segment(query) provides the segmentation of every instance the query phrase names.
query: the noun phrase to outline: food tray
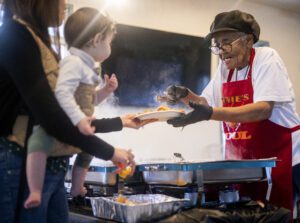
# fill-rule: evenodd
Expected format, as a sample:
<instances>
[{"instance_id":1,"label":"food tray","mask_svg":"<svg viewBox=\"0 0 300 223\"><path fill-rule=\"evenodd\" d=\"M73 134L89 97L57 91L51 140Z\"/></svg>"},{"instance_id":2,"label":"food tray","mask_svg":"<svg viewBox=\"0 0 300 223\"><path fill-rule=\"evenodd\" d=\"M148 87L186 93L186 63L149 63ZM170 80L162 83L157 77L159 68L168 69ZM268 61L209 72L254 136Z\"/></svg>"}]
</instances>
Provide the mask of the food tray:
<instances>
[{"instance_id":1,"label":"food tray","mask_svg":"<svg viewBox=\"0 0 300 223\"><path fill-rule=\"evenodd\" d=\"M116 202L114 197L90 197L93 213L97 217L113 220L120 222L126 222L130 223L141 222L148 222L162 218L170 215L175 213L183 207L188 200L175 198L169 196L158 194L142 194L138 195L125 196L130 201L135 203L133 204L127 204Z\"/></svg>"},{"instance_id":2,"label":"food tray","mask_svg":"<svg viewBox=\"0 0 300 223\"><path fill-rule=\"evenodd\" d=\"M143 175L144 181L148 184L168 184L172 185L183 186L189 184L193 182L193 172L191 171L143 171Z\"/></svg>"},{"instance_id":3,"label":"food tray","mask_svg":"<svg viewBox=\"0 0 300 223\"><path fill-rule=\"evenodd\" d=\"M117 168L114 166L90 166L85 178L85 183L92 184L101 185L105 185L112 186L116 185L117 181L117 175L115 172ZM72 166L70 165L68 169L68 171L66 175L66 181L70 182L71 181L72 173Z\"/></svg>"}]
</instances>

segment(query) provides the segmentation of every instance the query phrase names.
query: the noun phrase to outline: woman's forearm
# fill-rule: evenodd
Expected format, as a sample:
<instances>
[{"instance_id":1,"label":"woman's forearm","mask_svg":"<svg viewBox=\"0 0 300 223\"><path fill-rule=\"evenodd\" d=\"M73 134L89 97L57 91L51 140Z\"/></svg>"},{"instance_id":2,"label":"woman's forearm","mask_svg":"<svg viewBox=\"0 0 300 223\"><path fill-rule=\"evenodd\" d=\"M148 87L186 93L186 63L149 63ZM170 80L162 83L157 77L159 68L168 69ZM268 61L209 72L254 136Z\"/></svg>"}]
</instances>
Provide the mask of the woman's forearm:
<instances>
[{"instance_id":1,"label":"woman's forearm","mask_svg":"<svg viewBox=\"0 0 300 223\"><path fill-rule=\"evenodd\" d=\"M220 121L235 122L253 122L265 120L269 118L271 116L273 108L274 102L256 102L256 103L235 107L217 107L213 108L213 113L211 119L214 120Z\"/></svg>"},{"instance_id":2,"label":"woman's forearm","mask_svg":"<svg viewBox=\"0 0 300 223\"><path fill-rule=\"evenodd\" d=\"M120 117L115 117L117 118L109 118L97 119L92 121L92 126L96 127L95 128L95 133L105 133L109 132L118 131L122 130L123 126L122 121Z\"/></svg>"}]
</instances>

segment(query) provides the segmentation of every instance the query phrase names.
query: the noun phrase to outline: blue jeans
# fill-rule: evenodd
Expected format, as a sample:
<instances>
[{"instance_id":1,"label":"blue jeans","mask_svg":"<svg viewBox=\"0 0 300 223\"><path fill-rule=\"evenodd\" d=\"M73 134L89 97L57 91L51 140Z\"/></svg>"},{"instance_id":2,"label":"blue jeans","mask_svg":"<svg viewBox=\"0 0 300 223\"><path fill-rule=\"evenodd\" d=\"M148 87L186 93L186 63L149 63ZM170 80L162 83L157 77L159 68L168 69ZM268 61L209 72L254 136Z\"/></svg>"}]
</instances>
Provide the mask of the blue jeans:
<instances>
[{"instance_id":1,"label":"blue jeans","mask_svg":"<svg viewBox=\"0 0 300 223\"><path fill-rule=\"evenodd\" d=\"M46 171L41 204L39 207L30 209L22 209L21 218L21 223L68 223L68 207L64 185L65 171L61 171L54 173L47 169ZM13 223L17 200L18 193L22 159L22 155L10 152L6 145L0 144L0 223ZM27 186L26 187L24 197L24 201L29 194Z\"/></svg>"},{"instance_id":2,"label":"blue jeans","mask_svg":"<svg viewBox=\"0 0 300 223\"><path fill-rule=\"evenodd\" d=\"M9 152L7 148L5 148L0 143L0 223L13 223L16 206L18 195L20 176L22 160L22 156Z\"/></svg>"}]
</instances>

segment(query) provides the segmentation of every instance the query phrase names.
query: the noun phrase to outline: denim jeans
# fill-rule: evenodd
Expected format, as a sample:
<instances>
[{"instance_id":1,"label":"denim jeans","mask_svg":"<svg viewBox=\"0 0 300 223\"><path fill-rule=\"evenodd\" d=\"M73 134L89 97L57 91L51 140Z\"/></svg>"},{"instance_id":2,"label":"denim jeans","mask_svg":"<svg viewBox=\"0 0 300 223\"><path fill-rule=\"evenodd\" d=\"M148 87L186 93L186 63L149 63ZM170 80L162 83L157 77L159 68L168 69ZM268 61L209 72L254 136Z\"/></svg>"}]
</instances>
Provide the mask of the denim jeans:
<instances>
[{"instance_id":1,"label":"denim jeans","mask_svg":"<svg viewBox=\"0 0 300 223\"><path fill-rule=\"evenodd\" d=\"M36 208L28 209L23 208L21 215L21 223L68 223L68 207L64 185L65 171L59 171L55 173L47 169L46 171L42 197L42 202L40 206ZM21 168L22 159L22 155L17 154L9 151L9 148L0 143L0 223L13 223L15 213ZM24 201L29 194L27 186L26 187L24 197Z\"/></svg>"},{"instance_id":2,"label":"denim jeans","mask_svg":"<svg viewBox=\"0 0 300 223\"><path fill-rule=\"evenodd\" d=\"M0 223L13 223L16 206L18 195L20 176L22 160L22 155L17 155L11 152L0 143Z\"/></svg>"}]
</instances>

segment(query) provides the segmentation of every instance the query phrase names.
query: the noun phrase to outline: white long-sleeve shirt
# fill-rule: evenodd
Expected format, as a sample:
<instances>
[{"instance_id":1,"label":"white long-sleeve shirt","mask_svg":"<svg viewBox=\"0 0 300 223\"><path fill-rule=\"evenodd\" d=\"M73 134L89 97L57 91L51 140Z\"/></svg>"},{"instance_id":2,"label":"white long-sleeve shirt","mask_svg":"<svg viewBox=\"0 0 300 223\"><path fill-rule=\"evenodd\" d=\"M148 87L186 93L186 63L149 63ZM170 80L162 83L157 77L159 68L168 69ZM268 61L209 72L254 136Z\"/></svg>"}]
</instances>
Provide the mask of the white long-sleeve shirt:
<instances>
[{"instance_id":1,"label":"white long-sleeve shirt","mask_svg":"<svg viewBox=\"0 0 300 223\"><path fill-rule=\"evenodd\" d=\"M60 65L59 75L55 91L56 97L64 111L65 111L71 120L74 125L76 125L86 116L81 110L79 106L76 102L74 95L76 90L80 83L94 85L97 83L101 83L101 79L95 71L96 63L94 59L90 55L83 51L79 49L71 47L69 51L71 55L68 56L61 60Z\"/></svg>"}]
</instances>

